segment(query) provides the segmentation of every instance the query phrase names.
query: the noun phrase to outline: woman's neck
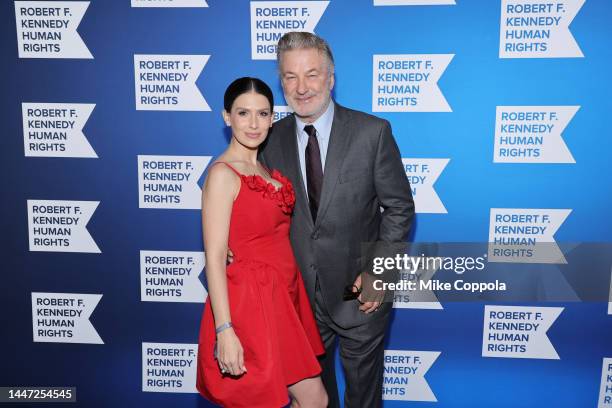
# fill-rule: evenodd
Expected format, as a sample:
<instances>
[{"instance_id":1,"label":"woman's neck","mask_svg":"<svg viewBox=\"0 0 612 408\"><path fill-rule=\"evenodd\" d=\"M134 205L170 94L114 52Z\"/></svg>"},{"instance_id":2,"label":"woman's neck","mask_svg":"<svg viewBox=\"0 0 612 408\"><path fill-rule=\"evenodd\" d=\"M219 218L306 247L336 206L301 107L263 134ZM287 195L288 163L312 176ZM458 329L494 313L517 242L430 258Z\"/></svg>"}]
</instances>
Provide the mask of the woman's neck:
<instances>
[{"instance_id":1,"label":"woman's neck","mask_svg":"<svg viewBox=\"0 0 612 408\"><path fill-rule=\"evenodd\" d=\"M249 148L240 144L233 138L228 148L228 152L231 157L239 161L245 162L255 166L257 165L257 156L258 150L256 149Z\"/></svg>"}]
</instances>

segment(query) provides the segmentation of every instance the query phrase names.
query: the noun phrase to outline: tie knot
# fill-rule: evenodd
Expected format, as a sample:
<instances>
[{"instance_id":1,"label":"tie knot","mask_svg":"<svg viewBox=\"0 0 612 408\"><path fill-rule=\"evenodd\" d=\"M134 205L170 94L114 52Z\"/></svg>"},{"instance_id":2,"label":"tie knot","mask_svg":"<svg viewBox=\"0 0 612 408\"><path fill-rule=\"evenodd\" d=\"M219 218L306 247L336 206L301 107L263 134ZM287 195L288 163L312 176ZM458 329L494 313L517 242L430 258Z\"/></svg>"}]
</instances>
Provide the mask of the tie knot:
<instances>
[{"instance_id":1,"label":"tie knot","mask_svg":"<svg viewBox=\"0 0 612 408\"><path fill-rule=\"evenodd\" d=\"M307 125L304 127L304 131L308 134L309 137L312 137L316 136L316 130L314 126L312 125Z\"/></svg>"}]
</instances>

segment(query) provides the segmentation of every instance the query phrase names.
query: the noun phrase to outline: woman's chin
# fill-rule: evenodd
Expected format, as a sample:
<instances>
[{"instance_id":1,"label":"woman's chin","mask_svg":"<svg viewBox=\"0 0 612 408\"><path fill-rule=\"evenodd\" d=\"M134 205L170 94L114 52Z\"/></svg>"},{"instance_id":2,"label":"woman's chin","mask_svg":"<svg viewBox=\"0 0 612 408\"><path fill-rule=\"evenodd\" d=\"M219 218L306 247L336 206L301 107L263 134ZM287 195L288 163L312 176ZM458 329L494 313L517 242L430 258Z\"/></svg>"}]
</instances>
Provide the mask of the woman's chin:
<instances>
[{"instance_id":1,"label":"woman's chin","mask_svg":"<svg viewBox=\"0 0 612 408\"><path fill-rule=\"evenodd\" d=\"M239 144L246 148L253 150L256 150L262 144L265 139L258 139L254 140L246 138L245 139L239 140L238 139Z\"/></svg>"}]
</instances>

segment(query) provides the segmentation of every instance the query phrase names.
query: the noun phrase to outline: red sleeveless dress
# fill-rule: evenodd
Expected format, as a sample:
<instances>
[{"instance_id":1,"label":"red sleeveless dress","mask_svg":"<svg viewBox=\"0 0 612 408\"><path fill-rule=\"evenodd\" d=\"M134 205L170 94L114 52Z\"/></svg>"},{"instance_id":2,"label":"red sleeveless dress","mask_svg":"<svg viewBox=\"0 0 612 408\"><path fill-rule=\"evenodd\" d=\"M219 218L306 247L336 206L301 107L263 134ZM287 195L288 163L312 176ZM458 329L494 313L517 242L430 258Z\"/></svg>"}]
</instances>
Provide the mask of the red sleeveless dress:
<instances>
[{"instance_id":1,"label":"red sleeveless dress","mask_svg":"<svg viewBox=\"0 0 612 408\"><path fill-rule=\"evenodd\" d=\"M238 378L222 374L212 354L216 336L214 319L210 302L206 302L201 323L199 339L196 388L208 400L225 407L271 408L284 406L289 402L287 386L320 374L321 368L315 355L324 354L324 349L301 276L292 251L289 238L290 217L296 199L291 182L274 169L270 175L283 185L278 189L260 176L241 174L228 164L224 163L240 176L241 182L240 190L233 204L229 233L229 246L234 254L234 260L227 268L228 296L233 327L242 345L247 372Z\"/></svg>"}]
</instances>

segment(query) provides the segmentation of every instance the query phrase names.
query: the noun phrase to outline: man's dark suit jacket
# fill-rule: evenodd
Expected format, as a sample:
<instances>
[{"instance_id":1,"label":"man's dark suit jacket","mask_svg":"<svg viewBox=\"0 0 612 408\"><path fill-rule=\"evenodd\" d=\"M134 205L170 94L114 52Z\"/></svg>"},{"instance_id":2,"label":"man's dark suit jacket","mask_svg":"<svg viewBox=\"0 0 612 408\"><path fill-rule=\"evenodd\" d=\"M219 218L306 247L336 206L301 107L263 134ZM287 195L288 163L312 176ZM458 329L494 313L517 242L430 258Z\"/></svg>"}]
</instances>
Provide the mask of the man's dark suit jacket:
<instances>
[{"instance_id":1,"label":"man's dark suit jacket","mask_svg":"<svg viewBox=\"0 0 612 408\"><path fill-rule=\"evenodd\" d=\"M367 315L360 311L354 301L343 301L344 288L354 282L360 270L361 243L378 241L389 242L403 242L407 239L414 213L414 205L410 186L403 167L399 150L392 134L389 122L365 113L348 109L336 104L324 170L323 184L316 223L312 220L299 162L295 119L292 114L275 123L260 153L260 158L267 167L278 170L292 181L296 194L296 204L292 218L290 237L292 245L311 303L314 307L315 284L318 275L320 288L328 311L335 323L344 328L355 327L365 323L377 313ZM383 309L390 310L390 304L384 304Z\"/></svg>"}]
</instances>

